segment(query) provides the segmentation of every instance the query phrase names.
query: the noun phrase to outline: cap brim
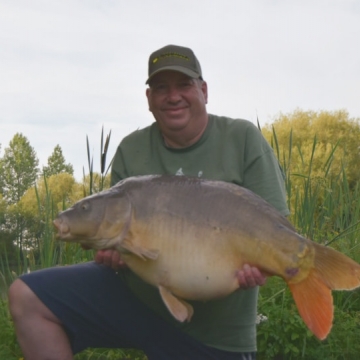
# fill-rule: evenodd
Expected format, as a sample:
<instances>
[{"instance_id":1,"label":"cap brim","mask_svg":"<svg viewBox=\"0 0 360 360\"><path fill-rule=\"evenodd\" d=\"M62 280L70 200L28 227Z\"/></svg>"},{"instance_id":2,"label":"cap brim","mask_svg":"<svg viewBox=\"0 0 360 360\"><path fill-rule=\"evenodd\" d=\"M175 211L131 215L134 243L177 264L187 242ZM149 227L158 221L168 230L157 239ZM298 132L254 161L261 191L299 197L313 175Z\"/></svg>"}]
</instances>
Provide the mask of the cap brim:
<instances>
[{"instance_id":1,"label":"cap brim","mask_svg":"<svg viewBox=\"0 0 360 360\"><path fill-rule=\"evenodd\" d=\"M146 82L146 84L148 84L152 77L157 74L163 71L170 70L180 72L192 78L200 78L200 75L190 69L180 66L173 65L171 66L166 66L159 69L153 72L149 77Z\"/></svg>"}]
</instances>

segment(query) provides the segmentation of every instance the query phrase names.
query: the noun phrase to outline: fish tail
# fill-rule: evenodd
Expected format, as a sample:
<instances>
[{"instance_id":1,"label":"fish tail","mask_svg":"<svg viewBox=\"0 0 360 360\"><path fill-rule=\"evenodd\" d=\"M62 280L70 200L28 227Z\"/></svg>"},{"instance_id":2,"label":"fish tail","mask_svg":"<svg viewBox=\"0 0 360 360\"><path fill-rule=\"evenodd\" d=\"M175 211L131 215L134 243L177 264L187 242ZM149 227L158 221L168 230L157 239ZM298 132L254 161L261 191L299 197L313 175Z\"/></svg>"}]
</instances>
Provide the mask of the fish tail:
<instances>
[{"instance_id":1,"label":"fish tail","mask_svg":"<svg viewBox=\"0 0 360 360\"><path fill-rule=\"evenodd\" d=\"M333 300L331 290L350 290L360 286L360 265L348 257L333 249L316 243L314 243L315 251L314 267L310 270L309 274L305 279L298 283L288 283L289 286L301 316L311 331L321 340L325 339L332 327L333 315Z\"/></svg>"},{"instance_id":2,"label":"fish tail","mask_svg":"<svg viewBox=\"0 0 360 360\"><path fill-rule=\"evenodd\" d=\"M321 276L323 280L331 290L351 290L360 286L360 265L356 262L347 256L329 247L314 243L315 251L315 267Z\"/></svg>"},{"instance_id":3,"label":"fish tail","mask_svg":"<svg viewBox=\"0 0 360 360\"><path fill-rule=\"evenodd\" d=\"M317 337L321 340L325 339L331 330L333 318L333 300L331 291L328 287L322 280L317 271L313 268L306 279L298 283L290 283L288 284L300 314L303 320L308 327L314 334Z\"/></svg>"}]
</instances>

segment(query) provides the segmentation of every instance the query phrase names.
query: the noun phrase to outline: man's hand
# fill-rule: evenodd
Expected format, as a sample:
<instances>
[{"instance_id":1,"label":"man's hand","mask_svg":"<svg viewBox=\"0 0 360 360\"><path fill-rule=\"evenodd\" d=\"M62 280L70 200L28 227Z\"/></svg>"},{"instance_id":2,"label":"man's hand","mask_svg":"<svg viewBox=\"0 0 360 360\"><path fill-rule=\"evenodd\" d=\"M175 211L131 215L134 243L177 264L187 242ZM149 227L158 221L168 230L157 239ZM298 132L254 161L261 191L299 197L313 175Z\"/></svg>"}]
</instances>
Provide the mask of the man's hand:
<instances>
[{"instance_id":1,"label":"man's hand","mask_svg":"<svg viewBox=\"0 0 360 360\"><path fill-rule=\"evenodd\" d=\"M121 268L125 268L126 264L121 260L121 257L119 252L113 249L110 249L106 250L100 250L96 253L95 258L95 262L106 265L111 267L112 269L117 270Z\"/></svg>"},{"instance_id":2,"label":"man's hand","mask_svg":"<svg viewBox=\"0 0 360 360\"><path fill-rule=\"evenodd\" d=\"M266 277L255 267L251 267L246 263L241 270L238 270L236 275L241 289L245 289L263 285L266 283ZM96 253L95 258L95 262L109 266L115 270L127 267L127 266L121 259L120 253L112 248L107 250L100 250Z\"/></svg>"},{"instance_id":3,"label":"man's hand","mask_svg":"<svg viewBox=\"0 0 360 360\"><path fill-rule=\"evenodd\" d=\"M266 282L266 277L262 274L258 268L249 266L248 264L245 264L242 269L238 270L236 275L237 275L238 280L240 287L240 289L245 289L254 287L260 285L260 286L265 284Z\"/></svg>"}]
</instances>

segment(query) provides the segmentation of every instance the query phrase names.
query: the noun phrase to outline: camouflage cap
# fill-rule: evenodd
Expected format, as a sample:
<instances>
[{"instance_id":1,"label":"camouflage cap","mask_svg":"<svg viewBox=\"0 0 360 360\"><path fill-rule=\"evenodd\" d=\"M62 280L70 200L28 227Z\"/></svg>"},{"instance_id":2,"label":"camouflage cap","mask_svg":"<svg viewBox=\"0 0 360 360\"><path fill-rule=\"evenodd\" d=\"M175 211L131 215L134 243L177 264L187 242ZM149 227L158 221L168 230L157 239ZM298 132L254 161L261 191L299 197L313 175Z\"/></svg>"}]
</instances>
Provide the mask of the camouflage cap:
<instances>
[{"instance_id":1,"label":"camouflage cap","mask_svg":"<svg viewBox=\"0 0 360 360\"><path fill-rule=\"evenodd\" d=\"M149 58L148 73L148 78L145 84L148 84L151 78L156 74L162 71L167 70L171 70L180 72L185 74L193 78L198 78L202 79L202 74L200 64L195 55L193 51L189 48L173 45L168 45L152 53Z\"/></svg>"}]
</instances>

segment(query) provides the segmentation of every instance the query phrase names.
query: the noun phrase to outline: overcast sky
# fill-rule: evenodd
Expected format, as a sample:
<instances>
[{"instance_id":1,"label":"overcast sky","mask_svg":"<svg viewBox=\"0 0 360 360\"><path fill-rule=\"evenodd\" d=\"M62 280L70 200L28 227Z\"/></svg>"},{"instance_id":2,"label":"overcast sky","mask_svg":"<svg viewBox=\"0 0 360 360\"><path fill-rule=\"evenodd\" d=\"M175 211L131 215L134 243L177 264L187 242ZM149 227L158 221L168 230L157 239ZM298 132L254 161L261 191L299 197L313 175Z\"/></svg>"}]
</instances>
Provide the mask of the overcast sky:
<instances>
[{"instance_id":1,"label":"overcast sky","mask_svg":"<svg viewBox=\"0 0 360 360\"><path fill-rule=\"evenodd\" d=\"M100 132L103 125L106 133L112 131L110 153L112 157L120 140L129 133L154 121L148 109L145 94L148 58L151 52L165 45L174 44L191 47L199 58L209 90L208 112L254 121L258 117L262 125L271 122L280 112L289 113L298 108L305 110L332 110L346 109L352 118L360 118L360 0L108 0L0 0L0 157L15 134L20 131L35 149L41 165L45 165L55 146L60 145L66 160L74 166L76 179L81 180L83 166L87 165L86 138L88 134L94 156L95 170L99 171Z\"/></svg>"}]
</instances>

